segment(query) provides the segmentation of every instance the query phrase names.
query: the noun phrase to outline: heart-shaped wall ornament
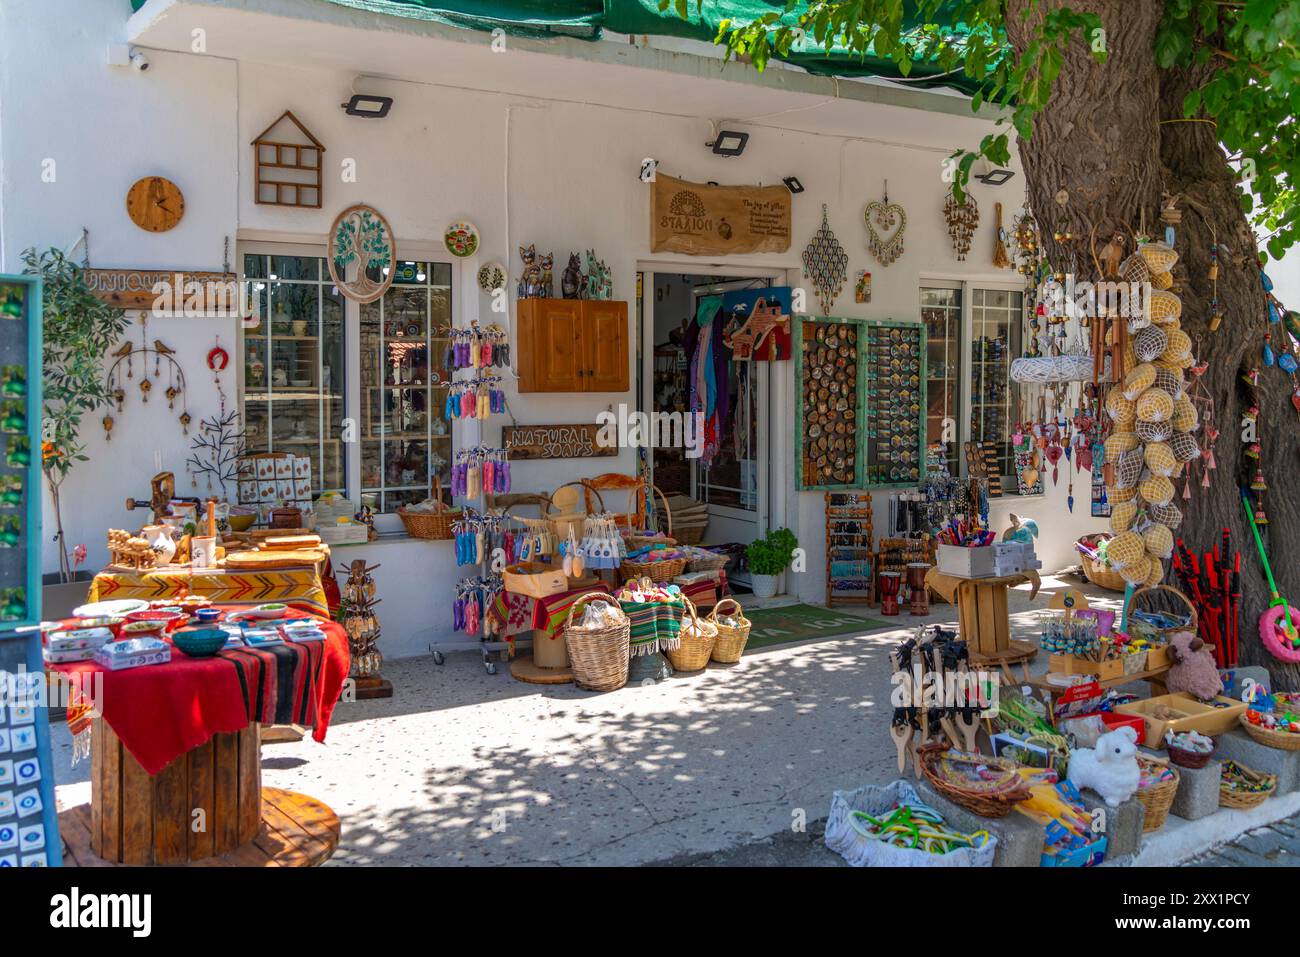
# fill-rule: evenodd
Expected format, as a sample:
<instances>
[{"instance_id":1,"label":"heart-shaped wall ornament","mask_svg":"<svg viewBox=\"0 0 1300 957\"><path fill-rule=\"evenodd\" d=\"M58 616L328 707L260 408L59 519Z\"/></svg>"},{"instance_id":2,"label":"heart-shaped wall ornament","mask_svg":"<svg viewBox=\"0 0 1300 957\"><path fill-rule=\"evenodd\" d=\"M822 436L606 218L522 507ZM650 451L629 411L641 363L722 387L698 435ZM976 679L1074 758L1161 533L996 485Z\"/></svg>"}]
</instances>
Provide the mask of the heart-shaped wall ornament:
<instances>
[{"instance_id":1,"label":"heart-shaped wall ornament","mask_svg":"<svg viewBox=\"0 0 1300 957\"><path fill-rule=\"evenodd\" d=\"M904 252L904 235L906 224L906 212L900 204L890 203L886 187L882 200L869 202L864 209L864 220L867 232L867 248L885 267L897 260Z\"/></svg>"}]
</instances>

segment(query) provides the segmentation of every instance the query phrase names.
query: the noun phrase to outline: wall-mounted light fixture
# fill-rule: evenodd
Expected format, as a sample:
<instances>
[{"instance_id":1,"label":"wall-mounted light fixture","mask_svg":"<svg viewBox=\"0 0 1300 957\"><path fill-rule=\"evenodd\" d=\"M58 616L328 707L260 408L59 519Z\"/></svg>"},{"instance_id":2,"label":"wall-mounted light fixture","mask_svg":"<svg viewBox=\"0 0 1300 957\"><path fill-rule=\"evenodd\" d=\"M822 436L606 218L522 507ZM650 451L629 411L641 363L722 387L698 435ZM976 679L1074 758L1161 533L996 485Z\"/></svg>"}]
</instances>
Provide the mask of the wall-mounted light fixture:
<instances>
[{"instance_id":1,"label":"wall-mounted light fixture","mask_svg":"<svg viewBox=\"0 0 1300 957\"><path fill-rule=\"evenodd\" d=\"M749 133L729 130L720 130L715 136L714 141L705 144L710 147L714 154L729 157L740 156L745 150L749 137Z\"/></svg>"},{"instance_id":2,"label":"wall-mounted light fixture","mask_svg":"<svg viewBox=\"0 0 1300 957\"><path fill-rule=\"evenodd\" d=\"M393 105L393 98L389 97L355 94L346 103L340 104L348 115L370 118L385 118Z\"/></svg>"},{"instance_id":3,"label":"wall-mounted light fixture","mask_svg":"<svg viewBox=\"0 0 1300 957\"><path fill-rule=\"evenodd\" d=\"M783 178L783 182L792 194L798 194L803 192L805 188L801 182L797 177L793 175Z\"/></svg>"},{"instance_id":4,"label":"wall-mounted light fixture","mask_svg":"<svg viewBox=\"0 0 1300 957\"><path fill-rule=\"evenodd\" d=\"M1015 174L1013 170L1002 168L987 168L987 164L985 173L975 174L974 178L989 186L1001 186L1014 177Z\"/></svg>"}]
</instances>

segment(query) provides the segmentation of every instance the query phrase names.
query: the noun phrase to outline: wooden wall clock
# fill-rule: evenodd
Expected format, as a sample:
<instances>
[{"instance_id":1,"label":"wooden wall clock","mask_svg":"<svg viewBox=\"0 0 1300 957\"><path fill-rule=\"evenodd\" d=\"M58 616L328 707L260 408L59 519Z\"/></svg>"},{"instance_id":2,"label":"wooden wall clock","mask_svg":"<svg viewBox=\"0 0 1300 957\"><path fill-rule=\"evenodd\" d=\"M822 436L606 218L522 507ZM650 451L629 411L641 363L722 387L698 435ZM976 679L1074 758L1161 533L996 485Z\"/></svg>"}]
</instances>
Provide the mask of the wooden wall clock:
<instances>
[{"instance_id":1,"label":"wooden wall clock","mask_svg":"<svg viewBox=\"0 0 1300 957\"><path fill-rule=\"evenodd\" d=\"M138 180L129 190L126 200L127 212L133 222L142 229L152 232L165 232L176 226L184 215L184 198L179 188L168 179L158 176L149 176Z\"/></svg>"}]
</instances>

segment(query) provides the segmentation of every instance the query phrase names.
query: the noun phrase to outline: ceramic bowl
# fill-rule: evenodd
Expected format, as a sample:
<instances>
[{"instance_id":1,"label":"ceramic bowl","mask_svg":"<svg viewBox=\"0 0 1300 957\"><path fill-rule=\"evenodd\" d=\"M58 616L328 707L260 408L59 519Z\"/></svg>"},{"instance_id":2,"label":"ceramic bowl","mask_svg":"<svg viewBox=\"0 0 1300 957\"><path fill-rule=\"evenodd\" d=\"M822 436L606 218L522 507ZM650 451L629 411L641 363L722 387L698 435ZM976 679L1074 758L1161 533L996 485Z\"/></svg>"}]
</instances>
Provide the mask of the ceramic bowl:
<instances>
[{"instance_id":1,"label":"ceramic bowl","mask_svg":"<svg viewBox=\"0 0 1300 957\"><path fill-rule=\"evenodd\" d=\"M189 616L178 608L167 608L133 612L126 615L126 625L143 622L156 623L157 627L155 633L161 633L167 631L173 631L178 628L188 620ZM125 625L122 632L125 633Z\"/></svg>"},{"instance_id":2,"label":"ceramic bowl","mask_svg":"<svg viewBox=\"0 0 1300 957\"><path fill-rule=\"evenodd\" d=\"M186 628L176 631L171 637L172 643L187 656L197 658L211 657L218 653L226 644L228 637L223 630L212 628Z\"/></svg>"},{"instance_id":3,"label":"ceramic bowl","mask_svg":"<svg viewBox=\"0 0 1300 957\"><path fill-rule=\"evenodd\" d=\"M126 618L118 616L95 616L75 619L75 629L108 628L115 637L119 634L121 626L125 623Z\"/></svg>"},{"instance_id":4,"label":"ceramic bowl","mask_svg":"<svg viewBox=\"0 0 1300 957\"><path fill-rule=\"evenodd\" d=\"M221 619L223 612L219 609L209 607L207 608L201 608L196 611L194 616L200 623L207 624L213 623Z\"/></svg>"},{"instance_id":5,"label":"ceramic bowl","mask_svg":"<svg viewBox=\"0 0 1300 957\"><path fill-rule=\"evenodd\" d=\"M289 610L288 606L282 603L268 603L253 608L244 613L244 617L260 619L275 619L283 617L287 614Z\"/></svg>"},{"instance_id":6,"label":"ceramic bowl","mask_svg":"<svg viewBox=\"0 0 1300 957\"><path fill-rule=\"evenodd\" d=\"M236 532L245 532L253 525L256 519L256 514L230 514L227 519L230 528Z\"/></svg>"},{"instance_id":7,"label":"ceramic bowl","mask_svg":"<svg viewBox=\"0 0 1300 957\"><path fill-rule=\"evenodd\" d=\"M163 634L168 622L164 620L137 620L125 622L119 629L119 634L122 639L159 638Z\"/></svg>"},{"instance_id":8,"label":"ceramic bowl","mask_svg":"<svg viewBox=\"0 0 1300 957\"><path fill-rule=\"evenodd\" d=\"M117 599L90 603L74 608L73 615L77 617L123 616L131 612L148 609L150 602L139 599Z\"/></svg>"}]
</instances>

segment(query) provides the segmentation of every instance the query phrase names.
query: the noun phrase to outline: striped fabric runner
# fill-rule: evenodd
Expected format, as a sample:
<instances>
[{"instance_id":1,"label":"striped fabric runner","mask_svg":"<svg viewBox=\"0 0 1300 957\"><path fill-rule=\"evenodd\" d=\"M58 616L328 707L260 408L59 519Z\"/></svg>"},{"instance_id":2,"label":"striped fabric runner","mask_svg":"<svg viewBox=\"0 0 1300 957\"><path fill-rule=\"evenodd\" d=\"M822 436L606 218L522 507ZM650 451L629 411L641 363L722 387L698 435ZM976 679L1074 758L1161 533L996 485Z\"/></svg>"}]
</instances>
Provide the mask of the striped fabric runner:
<instances>
[{"instance_id":1,"label":"striped fabric runner","mask_svg":"<svg viewBox=\"0 0 1300 957\"><path fill-rule=\"evenodd\" d=\"M619 601L620 607L630 620L631 656L649 655L659 651L676 650L680 645L680 634L682 617L686 607L682 601L660 602L637 602Z\"/></svg>"}]
</instances>

